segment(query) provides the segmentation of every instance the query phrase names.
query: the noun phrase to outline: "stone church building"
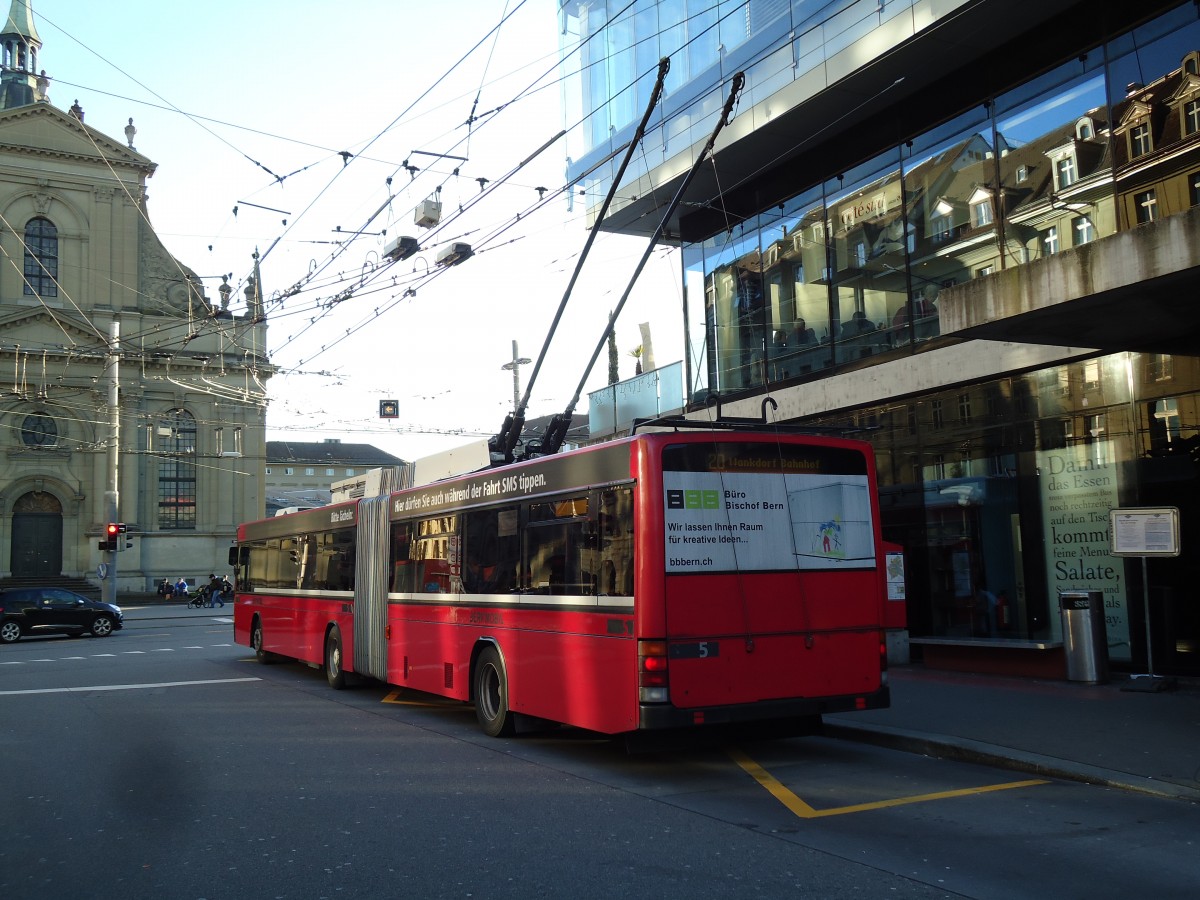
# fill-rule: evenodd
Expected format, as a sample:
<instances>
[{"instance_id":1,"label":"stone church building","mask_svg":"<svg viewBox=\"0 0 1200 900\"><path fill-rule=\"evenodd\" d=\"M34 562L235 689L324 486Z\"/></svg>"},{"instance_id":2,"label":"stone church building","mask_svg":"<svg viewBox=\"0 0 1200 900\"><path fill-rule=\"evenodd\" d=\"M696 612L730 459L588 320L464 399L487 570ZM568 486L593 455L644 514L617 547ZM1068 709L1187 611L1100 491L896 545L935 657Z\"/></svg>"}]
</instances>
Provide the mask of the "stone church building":
<instances>
[{"instance_id":1,"label":"stone church building","mask_svg":"<svg viewBox=\"0 0 1200 900\"><path fill-rule=\"evenodd\" d=\"M32 580L100 586L105 594L147 590L160 579L195 578L227 569L227 554L237 523L261 517L264 509L265 383L271 374L257 266L231 311L233 287L223 280L211 301L199 277L162 245L148 218L147 185L157 166L134 148L134 124L115 123L126 139L116 139L88 124L77 101L65 111L48 98L51 81L37 65L41 45L28 0L14 0L0 35L0 584ZM100 548L108 522L124 523L117 552Z\"/></svg>"}]
</instances>

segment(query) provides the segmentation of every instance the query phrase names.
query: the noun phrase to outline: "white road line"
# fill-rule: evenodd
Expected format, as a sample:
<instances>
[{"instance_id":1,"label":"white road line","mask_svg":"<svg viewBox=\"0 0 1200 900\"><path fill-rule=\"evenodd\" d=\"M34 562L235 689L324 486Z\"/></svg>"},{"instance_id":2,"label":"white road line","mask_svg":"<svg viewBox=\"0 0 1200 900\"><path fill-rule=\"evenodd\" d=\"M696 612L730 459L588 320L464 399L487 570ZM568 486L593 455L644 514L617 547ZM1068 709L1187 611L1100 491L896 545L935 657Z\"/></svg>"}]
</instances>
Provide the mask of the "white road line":
<instances>
[{"instance_id":1,"label":"white road line","mask_svg":"<svg viewBox=\"0 0 1200 900\"><path fill-rule=\"evenodd\" d=\"M38 694L133 690L173 687L207 685L240 683L261 681L256 677L213 680L173 682L144 684L114 685L107 685L4 691L0 691L0 696L8 696Z\"/></svg>"}]
</instances>

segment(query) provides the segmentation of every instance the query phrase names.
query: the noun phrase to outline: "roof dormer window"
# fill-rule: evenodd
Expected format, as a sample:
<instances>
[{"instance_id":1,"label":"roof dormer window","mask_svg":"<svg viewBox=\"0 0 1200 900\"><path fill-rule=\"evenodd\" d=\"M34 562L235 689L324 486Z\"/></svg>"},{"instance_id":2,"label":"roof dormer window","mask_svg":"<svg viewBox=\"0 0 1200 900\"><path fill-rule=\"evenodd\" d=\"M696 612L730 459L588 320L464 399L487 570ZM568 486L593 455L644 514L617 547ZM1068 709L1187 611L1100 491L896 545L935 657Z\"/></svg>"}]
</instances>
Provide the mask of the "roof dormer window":
<instances>
[{"instance_id":1,"label":"roof dormer window","mask_svg":"<svg viewBox=\"0 0 1200 900\"><path fill-rule=\"evenodd\" d=\"M1182 120L1183 126L1182 131L1185 136L1192 135L1200 132L1200 100L1196 99L1192 99L1184 103L1182 107Z\"/></svg>"},{"instance_id":2,"label":"roof dormer window","mask_svg":"<svg viewBox=\"0 0 1200 900\"><path fill-rule=\"evenodd\" d=\"M1093 121L1088 117L1084 117L1076 121L1076 137L1080 140L1089 140L1095 137L1095 127Z\"/></svg>"},{"instance_id":3,"label":"roof dormer window","mask_svg":"<svg viewBox=\"0 0 1200 900\"><path fill-rule=\"evenodd\" d=\"M1074 155L1067 155L1055 161L1055 173L1056 189L1061 190L1075 183L1078 177L1076 167Z\"/></svg>"},{"instance_id":4,"label":"roof dormer window","mask_svg":"<svg viewBox=\"0 0 1200 900\"><path fill-rule=\"evenodd\" d=\"M1129 129L1129 149L1131 158L1137 158L1149 154L1153 148L1150 125L1147 120Z\"/></svg>"},{"instance_id":5,"label":"roof dormer window","mask_svg":"<svg viewBox=\"0 0 1200 900\"><path fill-rule=\"evenodd\" d=\"M971 213L971 222L973 227L978 228L987 226L993 223L994 219L993 201L991 192L983 188L979 188L971 196L969 202Z\"/></svg>"}]
</instances>

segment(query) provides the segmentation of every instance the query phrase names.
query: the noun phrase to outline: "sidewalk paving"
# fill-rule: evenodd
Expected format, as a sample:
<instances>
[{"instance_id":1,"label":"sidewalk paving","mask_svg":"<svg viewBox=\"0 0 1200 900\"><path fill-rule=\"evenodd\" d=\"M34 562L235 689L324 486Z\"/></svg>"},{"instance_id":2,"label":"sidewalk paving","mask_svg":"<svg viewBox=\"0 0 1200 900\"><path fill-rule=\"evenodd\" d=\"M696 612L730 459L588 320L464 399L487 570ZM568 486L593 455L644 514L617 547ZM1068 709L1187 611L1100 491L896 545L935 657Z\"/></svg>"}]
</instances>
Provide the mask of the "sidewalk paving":
<instances>
[{"instance_id":1,"label":"sidewalk paving","mask_svg":"<svg viewBox=\"0 0 1200 900\"><path fill-rule=\"evenodd\" d=\"M1097 685L928 670L916 665L891 668L892 706L886 709L825 716L825 734L938 757L956 758L1049 777L1087 782L1200 803L1200 681L1175 679L1175 689L1153 693L1121 690L1130 681L1127 675L1115 673L1110 683Z\"/></svg>"}]
</instances>

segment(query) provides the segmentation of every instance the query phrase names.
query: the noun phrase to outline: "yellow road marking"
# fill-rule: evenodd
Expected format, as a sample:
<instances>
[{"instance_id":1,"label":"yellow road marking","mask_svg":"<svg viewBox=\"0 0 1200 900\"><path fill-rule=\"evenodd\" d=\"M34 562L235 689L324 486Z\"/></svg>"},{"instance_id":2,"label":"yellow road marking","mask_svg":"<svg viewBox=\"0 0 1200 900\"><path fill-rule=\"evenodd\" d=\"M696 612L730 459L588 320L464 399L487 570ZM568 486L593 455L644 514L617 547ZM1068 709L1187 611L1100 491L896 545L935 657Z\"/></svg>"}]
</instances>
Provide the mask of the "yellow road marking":
<instances>
[{"instance_id":1,"label":"yellow road marking","mask_svg":"<svg viewBox=\"0 0 1200 900\"><path fill-rule=\"evenodd\" d=\"M389 703L393 704L427 708L444 709L452 705L455 701L448 700L441 702L425 702L402 699L403 690L397 690L390 693L381 700L382 703Z\"/></svg>"},{"instance_id":2,"label":"yellow road marking","mask_svg":"<svg viewBox=\"0 0 1200 900\"><path fill-rule=\"evenodd\" d=\"M755 762L739 751L732 750L728 753L735 762L797 817L811 819L884 808L929 801L1046 784L1047 780L1039 779L932 793L821 810L814 809Z\"/></svg>"}]
</instances>

